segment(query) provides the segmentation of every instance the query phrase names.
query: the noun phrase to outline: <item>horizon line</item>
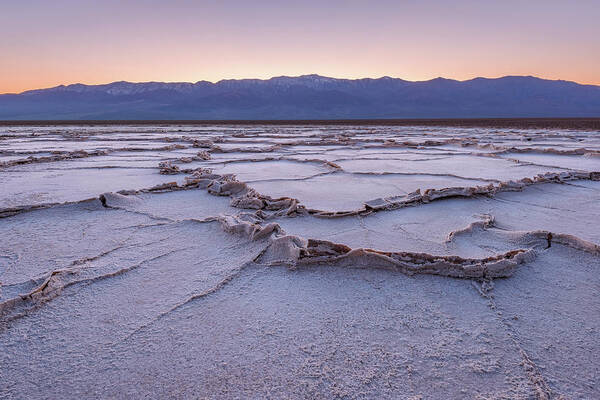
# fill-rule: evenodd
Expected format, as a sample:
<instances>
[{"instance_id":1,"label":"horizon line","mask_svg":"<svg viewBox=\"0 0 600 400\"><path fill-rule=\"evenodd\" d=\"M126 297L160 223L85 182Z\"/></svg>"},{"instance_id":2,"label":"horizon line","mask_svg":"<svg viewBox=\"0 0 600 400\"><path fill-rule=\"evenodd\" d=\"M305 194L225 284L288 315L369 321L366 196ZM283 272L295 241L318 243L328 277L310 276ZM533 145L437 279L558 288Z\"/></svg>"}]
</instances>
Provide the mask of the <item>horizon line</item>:
<instances>
[{"instance_id":1,"label":"horizon line","mask_svg":"<svg viewBox=\"0 0 600 400\"><path fill-rule=\"evenodd\" d=\"M569 124L571 129L589 128L593 125L595 129L600 129L600 117L592 116L588 117L494 117L420 118L340 118L326 119L321 118L309 119L105 119L0 119L0 126L77 125L347 125L417 126L471 126L475 127L488 126L528 126L532 128L557 126L578 122L579 126Z\"/></svg>"}]
</instances>

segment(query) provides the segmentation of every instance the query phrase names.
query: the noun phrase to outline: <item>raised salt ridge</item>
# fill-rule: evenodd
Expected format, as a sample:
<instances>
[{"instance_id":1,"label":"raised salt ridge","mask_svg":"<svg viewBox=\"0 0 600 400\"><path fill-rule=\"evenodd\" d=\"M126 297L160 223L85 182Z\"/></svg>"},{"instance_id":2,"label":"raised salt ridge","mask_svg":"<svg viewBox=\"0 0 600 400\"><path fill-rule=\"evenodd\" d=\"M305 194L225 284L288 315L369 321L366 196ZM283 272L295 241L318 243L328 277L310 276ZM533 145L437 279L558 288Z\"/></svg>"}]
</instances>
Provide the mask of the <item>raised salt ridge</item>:
<instances>
[{"instance_id":1,"label":"raised salt ridge","mask_svg":"<svg viewBox=\"0 0 600 400\"><path fill-rule=\"evenodd\" d=\"M600 350L600 228L600 132L582 130L367 126L282 126L109 125L103 126L7 126L0 129L0 398L436 398L587 399L600 397L596 355Z\"/></svg>"}]
</instances>

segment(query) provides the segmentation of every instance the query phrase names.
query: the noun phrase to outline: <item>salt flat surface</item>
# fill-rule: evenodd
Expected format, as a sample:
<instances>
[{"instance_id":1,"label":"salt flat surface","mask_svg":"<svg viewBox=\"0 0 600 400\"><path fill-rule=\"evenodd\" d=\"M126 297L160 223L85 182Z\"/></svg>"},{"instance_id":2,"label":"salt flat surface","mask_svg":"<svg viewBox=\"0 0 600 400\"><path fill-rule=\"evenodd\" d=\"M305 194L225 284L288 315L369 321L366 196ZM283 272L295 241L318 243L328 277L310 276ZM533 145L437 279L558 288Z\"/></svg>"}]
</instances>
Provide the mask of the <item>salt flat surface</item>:
<instances>
[{"instance_id":1,"label":"salt flat surface","mask_svg":"<svg viewBox=\"0 0 600 400\"><path fill-rule=\"evenodd\" d=\"M273 197L280 197L289 196L299 199L301 203L312 209L316 209L328 211L357 209L366 202L376 198L407 194L418 189L435 189L440 188L484 185L488 183L478 179L466 179L448 175L444 176L439 176L427 174L408 175L398 174L390 174L382 175L339 172L310 178L302 180L288 180L285 185L280 182L257 182L249 185L260 192Z\"/></svg>"},{"instance_id":2,"label":"salt flat surface","mask_svg":"<svg viewBox=\"0 0 600 400\"><path fill-rule=\"evenodd\" d=\"M510 399L599 398L600 304L600 163L600 132L568 130L350 126L191 126L187 125L0 127L0 399L87 398L287 398L408 399L453 398Z\"/></svg>"},{"instance_id":3,"label":"salt flat surface","mask_svg":"<svg viewBox=\"0 0 600 400\"><path fill-rule=\"evenodd\" d=\"M0 175L0 184L3 189L0 208L18 207L41 204L70 202L97 197L100 193L127 189L140 189L152 187L162 183L177 181L175 177L158 175L156 171L144 168L98 167L62 168L65 164L49 167L41 163L4 169Z\"/></svg>"}]
</instances>

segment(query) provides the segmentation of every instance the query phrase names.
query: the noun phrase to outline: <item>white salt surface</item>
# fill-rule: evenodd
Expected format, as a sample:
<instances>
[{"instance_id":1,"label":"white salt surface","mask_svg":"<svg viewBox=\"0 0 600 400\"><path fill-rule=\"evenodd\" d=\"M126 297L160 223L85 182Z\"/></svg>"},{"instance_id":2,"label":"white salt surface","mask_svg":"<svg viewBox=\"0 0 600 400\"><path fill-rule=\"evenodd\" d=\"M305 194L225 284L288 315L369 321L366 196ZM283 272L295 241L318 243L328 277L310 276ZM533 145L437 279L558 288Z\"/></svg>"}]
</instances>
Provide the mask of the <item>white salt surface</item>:
<instances>
[{"instance_id":1,"label":"white salt surface","mask_svg":"<svg viewBox=\"0 0 600 400\"><path fill-rule=\"evenodd\" d=\"M600 350L600 246L600 197L599 132L583 131L432 127L278 126L124 126L0 127L0 399L161 398L292 398L403 399L458 398L505 399L599 399L597 354Z\"/></svg>"}]
</instances>

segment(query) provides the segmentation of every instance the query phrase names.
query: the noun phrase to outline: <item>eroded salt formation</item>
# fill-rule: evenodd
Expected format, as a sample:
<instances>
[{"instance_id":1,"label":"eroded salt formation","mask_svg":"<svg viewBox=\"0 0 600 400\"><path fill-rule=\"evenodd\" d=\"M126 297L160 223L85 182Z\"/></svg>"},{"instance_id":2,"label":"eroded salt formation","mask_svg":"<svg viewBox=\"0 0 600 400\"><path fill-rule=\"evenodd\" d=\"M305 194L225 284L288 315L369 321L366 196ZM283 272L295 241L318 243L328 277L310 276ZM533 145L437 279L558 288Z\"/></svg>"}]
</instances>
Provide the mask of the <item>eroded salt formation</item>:
<instances>
[{"instance_id":1,"label":"eroded salt formation","mask_svg":"<svg viewBox=\"0 0 600 400\"><path fill-rule=\"evenodd\" d=\"M78 126L2 127L0 133L0 294L0 398L197 398L539 398L599 398L597 383L600 318L598 297L600 258L600 132L577 130L508 130L481 128L302 126Z\"/></svg>"}]
</instances>

